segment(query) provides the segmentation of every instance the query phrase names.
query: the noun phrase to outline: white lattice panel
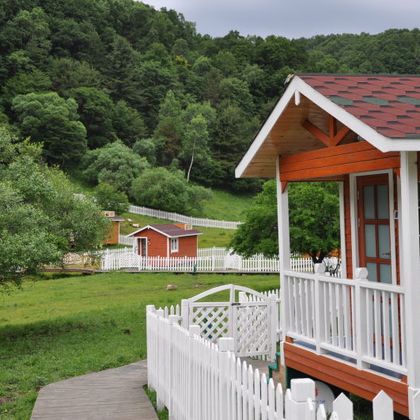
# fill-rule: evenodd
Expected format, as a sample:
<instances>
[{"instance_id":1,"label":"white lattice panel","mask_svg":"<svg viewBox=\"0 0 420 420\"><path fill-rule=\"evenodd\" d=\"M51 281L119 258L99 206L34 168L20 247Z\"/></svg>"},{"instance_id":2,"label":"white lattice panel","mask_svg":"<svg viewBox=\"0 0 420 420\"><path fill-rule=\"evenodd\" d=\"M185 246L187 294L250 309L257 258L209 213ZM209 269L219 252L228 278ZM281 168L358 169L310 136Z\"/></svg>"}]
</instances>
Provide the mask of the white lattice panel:
<instances>
[{"instance_id":1,"label":"white lattice panel","mask_svg":"<svg viewBox=\"0 0 420 420\"><path fill-rule=\"evenodd\" d=\"M236 319L235 325L236 349L237 355L244 357L248 356L267 355L270 351L270 334L269 313L267 304L261 303L247 303L234 307L234 315Z\"/></svg>"},{"instance_id":2,"label":"white lattice panel","mask_svg":"<svg viewBox=\"0 0 420 420\"><path fill-rule=\"evenodd\" d=\"M229 336L229 306L224 305L222 306L195 306L192 308L192 312L190 324L196 325L200 325L201 336L215 343L219 337L225 337Z\"/></svg>"}]
</instances>

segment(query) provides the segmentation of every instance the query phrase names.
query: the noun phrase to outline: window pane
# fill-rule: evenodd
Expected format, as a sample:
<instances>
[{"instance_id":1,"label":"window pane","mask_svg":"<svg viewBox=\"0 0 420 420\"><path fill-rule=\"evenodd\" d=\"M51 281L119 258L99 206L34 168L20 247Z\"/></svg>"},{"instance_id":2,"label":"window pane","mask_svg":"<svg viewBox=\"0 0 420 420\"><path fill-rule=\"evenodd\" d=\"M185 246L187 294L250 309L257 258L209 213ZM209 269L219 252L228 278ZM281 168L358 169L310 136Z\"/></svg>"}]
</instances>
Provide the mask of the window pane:
<instances>
[{"instance_id":1,"label":"window pane","mask_svg":"<svg viewBox=\"0 0 420 420\"><path fill-rule=\"evenodd\" d=\"M391 268L391 266L387 264L380 264L380 278L382 283L392 283Z\"/></svg>"},{"instance_id":2,"label":"window pane","mask_svg":"<svg viewBox=\"0 0 420 420\"><path fill-rule=\"evenodd\" d=\"M366 256L369 257L376 257L376 245L375 230L375 226L373 225L366 224L365 227L365 236Z\"/></svg>"},{"instance_id":3,"label":"window pane","mask_svg":"<svg viewBox=\"0 0 420 420\"><path fill-rule=\"evenodd\" d=\"M378 218L381 219L389 219L389 201L388 186L386 185L378 185L377 188Z\"/></svg>"},{"instance_id":4,"label":"window pane","mask_svg":"<svg viewBox=\"0 0 420 420\"><path fill-rule=\"evenodd\" d=\"M375 213L374 192L374 186L367 186L363 188L364 198L364 215L366 219L374 219L375 217Z\"/></svg>"},{"instance_id":5,"label":"window pane","mask_svg":"<svg viewBox=\"0 0 420 420\"><path fill-rule=\"evenodd\" d=\"M387 225L380 225L378 226L379 246L379 256L380 258L389 259L391 258L390 249L390 241L389 226Z\"/></svg>"},{"instance_id":6,"label":"window pane","mask_svg":"<svg viewBox=\"0 0 420 420\"><path fill-rule=\"evenodd\" d=\"M374 263L367 263L368 276L368 280L371 281L377 282L377 265Z\"/></svg>"}]
</instances>

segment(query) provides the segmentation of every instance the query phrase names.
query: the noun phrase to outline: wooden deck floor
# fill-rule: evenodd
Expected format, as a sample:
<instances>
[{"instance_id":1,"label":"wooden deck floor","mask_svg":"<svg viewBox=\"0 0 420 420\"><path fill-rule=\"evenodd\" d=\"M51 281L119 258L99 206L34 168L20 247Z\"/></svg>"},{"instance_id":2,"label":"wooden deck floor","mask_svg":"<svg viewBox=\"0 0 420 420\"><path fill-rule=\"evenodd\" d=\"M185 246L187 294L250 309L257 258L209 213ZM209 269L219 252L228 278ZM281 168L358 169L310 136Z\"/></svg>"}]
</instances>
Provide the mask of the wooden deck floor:
<instances>
[{"instance_id":1,"label":"wooden deck floor","mask_svg":"<svg viewBox=\"0 0 420 420\"><path fill-rule=\"evenodd\" d=\"M107 419L130 420L157 420L158 418L142 387L147 383L147 372L146 361L141 361L120 368L110 369L101 372L89 374L50 384L40 390L38 397L33 410L31 419L36 420L86 420Z\"/></svg>"}]
</instances>

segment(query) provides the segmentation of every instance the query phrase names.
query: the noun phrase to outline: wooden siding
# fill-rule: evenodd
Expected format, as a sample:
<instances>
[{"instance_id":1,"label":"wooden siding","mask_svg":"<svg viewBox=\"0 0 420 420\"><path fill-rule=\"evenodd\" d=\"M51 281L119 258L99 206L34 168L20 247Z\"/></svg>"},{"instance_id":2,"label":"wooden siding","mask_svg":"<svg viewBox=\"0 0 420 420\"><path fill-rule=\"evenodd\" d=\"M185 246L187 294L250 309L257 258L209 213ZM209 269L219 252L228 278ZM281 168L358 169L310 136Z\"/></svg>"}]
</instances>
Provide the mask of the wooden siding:
<instances>
[{"instance_id":1,"label":"wooden siding","mask_svg":"<svg viewBox=\"0 0 420 420\"><path fill-rule=\"evenodd\" d=\"M345 362L341 362L326 356L318 355L297 345L290 343L290 339L286 339L284 346L285 365L321 381L332 385L356 395L371 401L375 397L377 393L383 390L393 399L395 411L406 416L408 415L408 386L405 382L395 379L388 378L380 374L376 374L371 371L364 370L360 370Z\"/></svg>"},{"instance_id":2,"label":"wooden siding","mask_svg":"<svg viewBox=\"0 0 420 420\"><path fill-rule=\"evenodd\" d=\"M136 234L135 237L146 237L148 242L147 255L149 257L197 257L198 236L194 236L180 237L179 240L178 252L170 252L170 242L168 245L169 238L166 236L151 229L146 229ZM169 250L169 256L168 253L168 248Z\"/></svg>"},{"instance_id":3,"label":"wooden siding","mask_svg":"<svg viewBox=\"0 0 420 420\"><path fill-rule=\"evenodd\" d=\"M169 248L170 255L168 256L173 257L197 257L198 236L189 236L187 237L180 237L179 239L179 243L178 252L171 252Z\"/></svg>"},{"instance_id":4,"label":"wooden siding","mask_svg":"<svg viewBox=\"0 0 420 420\"><path fill-rule=\"evenodd\" d=\"M120 243L119 242L120 222L115 221L111 221L112 225L111 225L109 233L104 242L104 244L108 245L112 245Z\"/></svg>"},{"instance_id":5,"label":"wooden siding","mask_svg":"<svg viewBox=\"0 0 420 420\"><path fill-rule=\"evenodd\" d=\"M290 156L284 157L280 159L280 168L281 178L282 182L295 181L314 180L320 178L339 176L352 173L380 170L391 169L400 167L400 158L398 152L383 153L367 142L357 142L348 144L300 153Z\"/></svg>"},{"instance_id":6,"label":"wooden siding","mask_svg":"<svg viewBox=\"0 0 420 420\"><path fill-rule=\"evenodd\" d=\"M163 257L167 257L168 247L168 239L166 236L159 233L151 229L147 229L142 231L135 235L135 237L146 237L148 245L147 248L147 257L155 257L159 256Z\"/></svg>"}]
</instances>

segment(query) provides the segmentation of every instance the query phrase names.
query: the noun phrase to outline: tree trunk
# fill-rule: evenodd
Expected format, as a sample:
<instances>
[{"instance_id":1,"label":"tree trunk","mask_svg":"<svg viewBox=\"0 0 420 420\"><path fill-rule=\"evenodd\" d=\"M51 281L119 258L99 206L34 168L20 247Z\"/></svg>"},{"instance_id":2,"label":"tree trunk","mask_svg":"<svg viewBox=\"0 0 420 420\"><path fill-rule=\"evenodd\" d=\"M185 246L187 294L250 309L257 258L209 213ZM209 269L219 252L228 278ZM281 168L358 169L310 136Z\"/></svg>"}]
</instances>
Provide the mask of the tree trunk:
<instances>
[{"instance_id":1,"label":"tree trunk","mask_svg":"<svg viewBox=\"0 0 420 420\"><path fill-rule=\"evenodd\" d=\"M189 182L190 178L190 174L192 169L194 158L194 151L193 154L192 154L190 163L187 173L187 182Z\"/></svg>"}]
</instances>

